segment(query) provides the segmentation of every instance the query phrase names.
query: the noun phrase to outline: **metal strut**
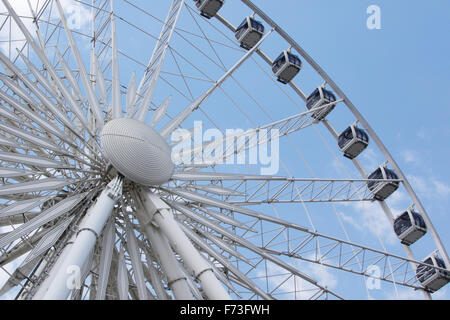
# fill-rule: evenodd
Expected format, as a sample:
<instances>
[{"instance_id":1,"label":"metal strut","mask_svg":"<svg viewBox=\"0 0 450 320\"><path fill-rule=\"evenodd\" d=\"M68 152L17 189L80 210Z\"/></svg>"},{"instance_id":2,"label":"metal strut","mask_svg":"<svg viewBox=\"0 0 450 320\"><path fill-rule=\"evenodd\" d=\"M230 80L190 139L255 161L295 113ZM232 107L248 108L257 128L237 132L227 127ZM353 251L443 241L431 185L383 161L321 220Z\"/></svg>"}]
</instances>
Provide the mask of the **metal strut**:
<instances>
[{"instance_id":1,"label":"metal strut","mask_svg":"<svg viewBox=\"0 0 450 320\"><path fill-rule=\"evenodd\" d=\"M60 257L61 263L57 269L52 270L55 274L54 278L52 282L43 294L42 299L47 300L66 300L73 288L69 282L76 273L72 274L73 270L81 270L86 262L97 241L98 237L101 233L113 210L114 206L122 193L123 178L119 176L114 179L109 183L104 191L100 195L94 205L90 208L80 224L79 231L76 235L74 242L68 250L67 254ZM39 297L34 298L39 299Z\"/></svg>"},{"instance_id":2,"label":"metal strut","mask_svg":"<svg viewBox=\"0 0 450 320\"><path fill-rule=\"evenodd\" d=\"M157 196L151 193L146 189L141 189L139 192L144 207L150 220L157 225L170 242L175 251L182 257L185 263L192 271L195 277L200 283L207 297L212 300L230 300L231 298L220 282L215 276L213 271L208 263L196 249L182 230L174 218L169 206Z\"/></svg>"}]
</instances>

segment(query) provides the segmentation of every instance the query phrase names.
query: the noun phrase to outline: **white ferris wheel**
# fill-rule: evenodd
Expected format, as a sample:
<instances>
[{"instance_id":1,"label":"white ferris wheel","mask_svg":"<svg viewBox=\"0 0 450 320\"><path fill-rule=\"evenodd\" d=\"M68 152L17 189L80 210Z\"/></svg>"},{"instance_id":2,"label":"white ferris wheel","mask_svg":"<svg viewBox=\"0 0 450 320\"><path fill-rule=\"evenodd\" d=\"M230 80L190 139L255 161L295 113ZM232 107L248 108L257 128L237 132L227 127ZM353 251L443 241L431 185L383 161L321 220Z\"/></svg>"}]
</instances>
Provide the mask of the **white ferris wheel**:
<instances>
[{"instance_id":1,"label":"white ferris wheel","mask_svg":"<svg viewBox=\"0 0 450 320\"><path fill-rule=\"evenodd\" d=\"M427 213L401 169L367 121L340 88L286 31L250 0L145 1L125 0L0 0L0 174L0 272L7 275L0 294L11 299L287 299L346 299L350 290L370 294L374 282L398 290L420 290L427 299L450 281L449 257ZM397 244L386 246L363 228L351 230L340 212L357 208L375 210L380 213L372 223L388 223ZM401 191L410 203L401 210L393 209L388 201ZM370 149L377 166L368 167L364 155ZM259 169L276 164L279 170L273 175ZM230 135L226 128L245 128ZM209 137L201 132L211 128Z\"/></svg>"}]
</instances>

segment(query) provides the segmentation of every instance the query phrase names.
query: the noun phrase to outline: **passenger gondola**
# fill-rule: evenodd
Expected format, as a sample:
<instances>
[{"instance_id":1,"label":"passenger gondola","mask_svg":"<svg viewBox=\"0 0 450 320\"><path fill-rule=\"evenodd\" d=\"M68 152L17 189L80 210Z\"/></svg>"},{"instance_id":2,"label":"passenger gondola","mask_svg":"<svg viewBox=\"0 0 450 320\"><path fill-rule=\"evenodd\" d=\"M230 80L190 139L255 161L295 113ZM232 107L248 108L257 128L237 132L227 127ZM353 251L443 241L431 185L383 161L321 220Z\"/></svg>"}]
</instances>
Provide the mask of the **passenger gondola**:
<instances>
[{"instance_id":1,"label":"passenger gondola","mask_svg":"<svg viewBox=\"0 0 450 320\"><path fill-rule=\"evenodd\" d=\"M240 42L242 48L249 50L255 46L261 39L264 34L264 29L265 31L264 25L260 22L251 17L246 17L236 30L235 35L236 39Z\"/></svg>"},{"instance_id":2,"label":"passenger gondola","mask_svg":"<svg viewBox=\"0 0 450 320\"><path fill-rule=\"evenodd\" d=\"M290 82L300 71L302 67L302 63L300 59L297 55L293 54L287 50L284 50L275 60L272 65L272 70L274 74L281 83L286 84Z\"/></svg>"},{"instance_id":3,"label":"passenger gondola","mask_svg":"<svg viewBox=\"0 0 450 320\"><path fill-rule=\"evenodd\" d=\"M420 214L416 212L411 209L409 209L397 217L394 222L394 230L398 237L401 241L401 243L408 246L414 243L426 234L427 228L425 222L423 218Z\"/></svg>"},{"instance_id":4,"label":"passenger gondola","mask_svg":"<svg viewBox=\"0 0 450 320\"><path fill-rule=\"evenodd\" d=\"M372 181L368 182L368 187L370 191L374 194L374 200L384 201L386 199L398 189L399 185L399 181L388 181L391 180L398 180L398 176L394 171L389 169L384 166L380 166L379 168L375 170L372 174L369 175L368 179L372 180L389 180L387 181Z\"/></svg>"},{"instance_id":5,"label":"passenger gondola","mask_svg":"<svg viewBox=\"0 0 450 320\"><path fill-rule=\"evenodd\" d=\"M195 0L196 6L200 11L200 14L205 17L209 19L215 16L220 9L223 5L225 1L226 0Z\"/></svg>"},{"instance_id":6,"label":"passenger gondola","mask_svg":"<svg viewBox=\"0 0 450 320\"><path fill-rule=\"evenodd\" d=\"M369 143L369 137L365 130L357 127L355 123L341 133L338 139L338 144L341 151L344 152L344 156L350 159L356 158L360 153L366 149Z\"/></svg>"},{"instance_id":7,"label":"passenger gondola","mask_svg":"<svg viewBox=\"0 0 450 320\"><path fill-rule=\"evenodd\" d=\"M445 271L437 270L431 267L432 266L419 265L416 270L416 275L418 280L421 284L423 286L430 291L433 292L437 291L444 286L450 281L450 271ZM438 254L434 253L422 261L425 263L433 266L442 268L447 269L443 260L436 255Z\"/></svg>"},{"instance_id":8,"label":"passenger gondola","mask_svg":"<svg viewBox=\"0 0 450 320\"><path fill-rule=\"evenodd\" d=\"M334 94L330 91L325 89L323 86L316 88L313 92L307 99L306 105L308 110L312 110L319 109L311 114L311 116L318 121L322 120L333 110L336 104L332 102L336 102L336 98Z\"/></svg>"}]
</instances>

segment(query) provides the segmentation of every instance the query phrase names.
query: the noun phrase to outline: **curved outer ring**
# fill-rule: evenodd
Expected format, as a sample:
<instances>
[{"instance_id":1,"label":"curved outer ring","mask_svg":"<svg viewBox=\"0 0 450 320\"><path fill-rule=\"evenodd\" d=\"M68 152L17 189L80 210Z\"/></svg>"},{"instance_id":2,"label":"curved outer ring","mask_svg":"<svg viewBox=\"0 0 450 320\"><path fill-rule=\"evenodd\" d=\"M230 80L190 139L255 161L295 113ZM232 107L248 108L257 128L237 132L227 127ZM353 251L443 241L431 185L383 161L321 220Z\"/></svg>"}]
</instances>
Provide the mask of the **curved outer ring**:
<instances>
[{"instance_id":1,"label":"curved outer ring","mask_svg":"<svg viewBox=\"0 0 450 320\"><path fill-rule=\"evenodd\" d=\"M240 0L257 14L294 48L316 71L340 97L348 108L364 127L367 131L380 150L385 156L400 178L403 182L404 187L412 199L415 205L420 211L424 219L437 247L448 269L450 262L448 254L443 244L424 207L404 174L395 160L381 140L369 124L355 106L338 86L317 63L313 60L311 56L279 26L266 14L249 0ZM365 176L358 162L355 159L353 162L362 175ZM385 203L381 201L381 205L385 211L390 211ZM306 98L301 91L299 92L298 88L294 88L300 96L304 99ZM325 124L335 137L336 135L334 131L326 122ZM410 247L404 247L408 255L412 254Z\"/></svg>"}]
</instances>

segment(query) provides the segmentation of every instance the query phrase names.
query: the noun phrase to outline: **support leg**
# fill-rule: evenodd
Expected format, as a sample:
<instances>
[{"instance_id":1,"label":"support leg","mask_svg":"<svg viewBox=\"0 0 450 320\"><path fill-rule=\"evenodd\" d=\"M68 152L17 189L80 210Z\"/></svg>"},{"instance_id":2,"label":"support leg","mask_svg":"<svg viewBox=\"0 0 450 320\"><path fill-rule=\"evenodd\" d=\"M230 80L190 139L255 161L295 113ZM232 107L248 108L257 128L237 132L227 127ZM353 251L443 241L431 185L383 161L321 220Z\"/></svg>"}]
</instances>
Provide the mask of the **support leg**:
<instances>
[{"instance_id":1,"label":"support leg","mask_svg":"<svg viewBox=\"0 0 450 320\"><path fill-rule=\"evenodd\" d=\"M114 206L122 192L122 178L118 177L111 181L98 198L95 204L90 208L80 224L79 231L67 255L64 256L59 268L55 270L56 274L51 283L44 293L42 299L49 300L66 300L72 290L71 281L76 281L77 274L81 277L81 270L96 242L113 210Z\"/></svg>"}]
</instances>

